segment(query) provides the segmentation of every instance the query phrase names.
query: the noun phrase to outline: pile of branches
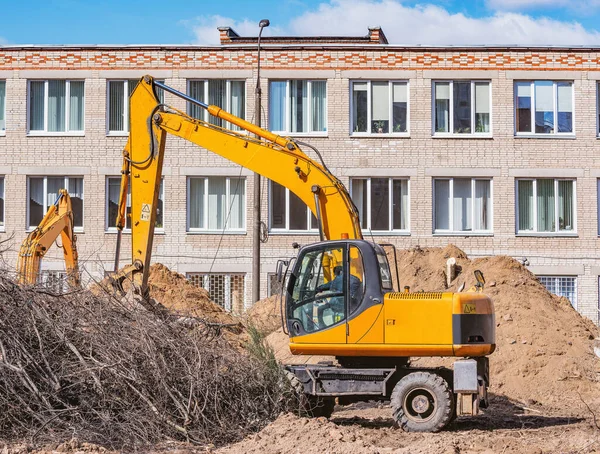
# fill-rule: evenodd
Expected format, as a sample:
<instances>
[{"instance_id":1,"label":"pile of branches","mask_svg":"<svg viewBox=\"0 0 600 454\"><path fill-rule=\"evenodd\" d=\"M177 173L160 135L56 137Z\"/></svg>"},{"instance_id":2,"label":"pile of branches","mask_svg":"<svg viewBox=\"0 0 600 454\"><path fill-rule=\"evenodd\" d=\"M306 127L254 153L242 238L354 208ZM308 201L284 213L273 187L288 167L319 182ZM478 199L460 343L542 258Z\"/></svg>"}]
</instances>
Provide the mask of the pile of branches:
<instances>
[{"instance_id":1,"label":"pile of branches","mask_svg":"<svg viewBox=\"0 0 600 454\"><path fill-rule=\"evenodd\" d=\"M253 431L259 430L282 411L290 401L287 388L282 382L282 373L272 357L262 348L245 349L235 348L221 335L209 335L215 325L182 324L178 318L160 316L139 306L133 307L111 297L83 291L60 296L36 288L22 288L9 279L0 277L0 438L6 441L27 440L37 443L75 438L117 449L127 449L170 439L202 444L220 445L238 440Z\"/></svg>"}]
</instances>

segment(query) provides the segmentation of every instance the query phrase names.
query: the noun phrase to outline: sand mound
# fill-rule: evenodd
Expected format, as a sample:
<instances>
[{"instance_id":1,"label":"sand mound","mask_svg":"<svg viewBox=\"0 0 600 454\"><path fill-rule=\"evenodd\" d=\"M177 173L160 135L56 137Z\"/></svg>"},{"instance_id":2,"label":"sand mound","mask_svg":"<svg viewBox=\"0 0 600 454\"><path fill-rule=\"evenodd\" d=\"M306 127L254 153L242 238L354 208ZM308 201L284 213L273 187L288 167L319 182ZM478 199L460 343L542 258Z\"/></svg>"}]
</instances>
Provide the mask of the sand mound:
<instances>
[{"instance_id":1,"label":"sand mound","mask_svg":"<svg viewBox=\"0 0 600 454\"><path fill-rule=\"evenodd\" d=\"M185 316L201 318L213 323L234 324L239 324L239 321L217 304L211 300L209 292L202 288L195 286L182 275L171 270L163 264L157 263L151 265L149 276L149 293L151 298L161 305L178 314ZM98 284L110 293L114 292L107 277ZM126 279L123 282L123 288L127 293L130 289L130 281ZM96 295L99 291L98 286L93 286L89 289Z\"/></svg>"},{"instance_id":2,"label":"sand mound","mask_svg":"<svg viewBox=\"0 0 600 454\"><path fill-rule=\"evenodd\" d=\"M447 291L456 291L464 283L466 289L475 284L473 270L482 270L487 282L484 292L491 298L495 305L497 328L496 334L497 350L490 356L491 372L491 392L533 404L537 403L548 406L580 408L582 404L577 393L591 397L600 390L598 379L600 361L594 354L592 348L593 339L598 336L598 329L592 322L582 317L565 298L560 298L548 292L532 273L514 259L504 256L497 256L470 261L463 252L452 246L443 249L433 248L400 253L398 261L402 285L412 279L411 289L445 291L445 262L450 255L455 257L462 270ZM439 364L439 358L419 359L420 364ZM432 276L432 281L415 282L417 276Z\"/></svg>"},{"instance_id":3,"label":"sand mound","mask_svg":"<svg viewBox=\"0 0 600 454\"><path fill-rule=\"evenodd\" d=\"M278 295L273 295L257 302L248 310L246 314L247 322L253 325L266 335L267 335L275 331L281 327L280 296Z\"/></svg>"},{"instance_id":4,"label":"sand mound","mask_svg":"<svg viewBox=\"0 0 600 454\"><path fill-rule=\"evenodd\" d=\"M150 296L171 310L182 314L204 318L210 321L222 323L235 323L238 321L222 308L222 307L211 301L209 292L202 288L196 286L191 283L181 274L172 271L164 265L157 263L150 266L149 285Z\"/></svg>"},{"instance_id":5,"label":"sand mound","mask_svg":"<svg viewBox=\"0 0 600 454\"><path fill-rule=\"evenodd\" d=\"M400 284L399 288L401 292L405 286L409 286L411 292L441 290L446 289L446 280L445 265L447 260L452 257L456 259L458 267L464 266L468 261L466 254L454 245L449 245L444 248L423 248L417 247L407 250L401 250L397 251L397 259ZM396 280L396 270L394 266L393 254L388 251L388 256L394 278Z\"/></svg>"}]
</instances>

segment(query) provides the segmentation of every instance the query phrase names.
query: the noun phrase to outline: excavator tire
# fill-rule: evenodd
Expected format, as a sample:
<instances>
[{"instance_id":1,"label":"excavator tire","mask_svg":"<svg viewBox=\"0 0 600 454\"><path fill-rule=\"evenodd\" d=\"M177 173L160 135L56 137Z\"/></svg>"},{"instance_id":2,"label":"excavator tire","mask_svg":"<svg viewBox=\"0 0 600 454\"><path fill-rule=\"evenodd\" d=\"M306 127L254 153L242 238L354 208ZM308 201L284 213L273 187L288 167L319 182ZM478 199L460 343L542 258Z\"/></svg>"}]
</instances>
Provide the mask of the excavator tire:
<instances>
[{"instance_id":1,"label":"excavator tire","mask_svg":"<svg viewBox=\"0 0 600 454\"><path fill-rule=\"evenodd\" d=\"M319 396L305 395L303 386L294 373L286 370L285 374L298 401L298 414L301 416L314 418L321 417L329 418L332 414L334 410L335 402L335 398L324 398Z\"/></svg>"},{"instance_id":2,"label":"excavator tire","mask_svg":"<svg viewBox=\"0 0 600 454\"><path fill-rule=\"evenodd\" d=\"M395 385L391 397L391 405L397 425L403 430L409 432L438 432L449 424L455 411L454 406L454 397L446 380L439 375L428 372L414 372L405 376Z\"/></svg>"}]
</instances>

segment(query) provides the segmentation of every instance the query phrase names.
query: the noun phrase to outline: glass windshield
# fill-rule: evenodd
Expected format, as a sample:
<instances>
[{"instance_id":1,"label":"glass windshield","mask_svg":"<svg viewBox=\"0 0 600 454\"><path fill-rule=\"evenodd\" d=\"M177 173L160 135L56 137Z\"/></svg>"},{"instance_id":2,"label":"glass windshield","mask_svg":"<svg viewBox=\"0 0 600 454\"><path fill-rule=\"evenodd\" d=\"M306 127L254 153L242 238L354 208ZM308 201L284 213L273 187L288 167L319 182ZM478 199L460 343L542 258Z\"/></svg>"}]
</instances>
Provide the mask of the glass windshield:
<instances>
[{"instance_id":1,"label":"glass windshield","mask_svg":"<svg viewBox=\"0 0 600 454\"><path fill-rule=\"evenodd\" d=\"M376 250L382 284L383 289L393 289L392 277L387 257L384 251L379 247L377 247Z\"/></svg>"},{"instance_id":2,"label":"glass windshield","mask_svg":"<svg viewBox=\"0 0 600 454\"><path fill-rule=\"evenodd\" d=\"M349 249L350 267L350 313L353 314L359 306L362 300L364 293L365 280L364 277L364 271L362 255L359 249L355 246L351 246Z\"/></svg>"},{"instance_id":3,"label":"glass windshield","mask_svg":"<svg viewBox=\"0 0 600 454\"><path fill-rule=\"evenodd\" d=\"M343 321L346 317L345 290L346 286L345 279L346 274L343 248L323 248L305 253L301 259L300 269L293 286L291 296L288 300L288 314L302 324L304 331L309 332L321 330Z\"/></svg>"}]
</instances>

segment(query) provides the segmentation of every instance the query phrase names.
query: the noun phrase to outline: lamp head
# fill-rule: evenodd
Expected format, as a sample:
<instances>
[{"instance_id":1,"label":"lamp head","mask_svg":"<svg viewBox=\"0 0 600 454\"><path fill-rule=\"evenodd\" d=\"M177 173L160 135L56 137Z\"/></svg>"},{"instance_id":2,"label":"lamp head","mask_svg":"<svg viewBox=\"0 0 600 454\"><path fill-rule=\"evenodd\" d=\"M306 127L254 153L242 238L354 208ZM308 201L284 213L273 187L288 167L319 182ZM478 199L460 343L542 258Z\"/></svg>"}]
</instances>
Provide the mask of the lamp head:
<instances>
[{"instance_id":1,"label":"lamp head","mask_svg":"<svg viewBox=\"0 0 600 454\"><path fill-rule=\"evenodd\" d=\"M260 28L267 27L270 25L270 21L268 19L264 19L259 22L259 26Z\"/></svg>"}]
</instances>

